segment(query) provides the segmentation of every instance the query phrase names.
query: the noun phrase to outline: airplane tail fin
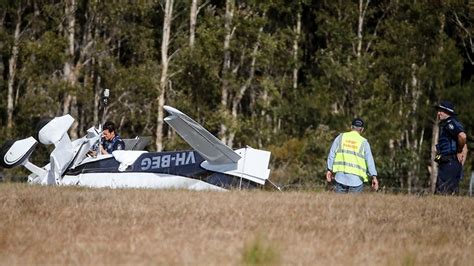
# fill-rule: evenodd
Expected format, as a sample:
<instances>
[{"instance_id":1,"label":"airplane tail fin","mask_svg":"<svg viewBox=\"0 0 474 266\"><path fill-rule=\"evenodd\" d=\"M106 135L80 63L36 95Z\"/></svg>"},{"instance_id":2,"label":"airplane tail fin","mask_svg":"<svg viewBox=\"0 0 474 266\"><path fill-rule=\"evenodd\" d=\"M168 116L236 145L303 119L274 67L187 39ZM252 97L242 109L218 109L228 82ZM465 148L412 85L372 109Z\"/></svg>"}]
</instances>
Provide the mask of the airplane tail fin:
<instances>
[{"instance_id":1,"label":"airplane tail fin","mask_svg":"<svg viewBox=\"0 0 474 266\"><path fill-rule=\"evenodd\" d=\"M83 157L90 147L92 142L99 138L99 134L88 129L88 136L71 142L68 131L74 120L69 114L64 116L58 117L51 120L43 120L38 124L35 136L20 140L6 142L0 150L0 164L6 168L10 168L21 165L28 169L31 173L28 178L29 182L47 185L54 184L60 184L64 173L70 165L75 166L82 160L77 157ZM55 144L55 148L50 155L50 163L41 168L35 165L28 160L37 145L38 141L45 145Z\"/></svg>"}]
</instances>

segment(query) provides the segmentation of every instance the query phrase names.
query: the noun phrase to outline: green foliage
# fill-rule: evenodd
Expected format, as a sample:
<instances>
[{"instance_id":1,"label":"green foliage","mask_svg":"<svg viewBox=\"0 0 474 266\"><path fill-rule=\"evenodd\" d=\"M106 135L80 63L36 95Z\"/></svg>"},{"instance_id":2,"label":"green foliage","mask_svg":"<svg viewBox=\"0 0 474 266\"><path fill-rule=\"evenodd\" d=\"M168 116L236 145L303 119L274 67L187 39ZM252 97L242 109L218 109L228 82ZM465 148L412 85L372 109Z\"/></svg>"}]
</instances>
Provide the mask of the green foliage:
<instances>
[{"instance_id":1,"label":"green foliage","mask_svg":"<svg viewBox=\"0 0 474 266\"><path fill-rule=\"evenodd\" d=\"M272 179L281 184L301 185L310 184L324 184L324 178L327 167L326 162L327 155L332 142L338 133L329 129L327 125L320 124L317 128L311 128L307 130L301 138L292 138L282 142L278 145L271 145L267 148L272 152L272 164L275 170Z\"/></svg>"}]
</instances>

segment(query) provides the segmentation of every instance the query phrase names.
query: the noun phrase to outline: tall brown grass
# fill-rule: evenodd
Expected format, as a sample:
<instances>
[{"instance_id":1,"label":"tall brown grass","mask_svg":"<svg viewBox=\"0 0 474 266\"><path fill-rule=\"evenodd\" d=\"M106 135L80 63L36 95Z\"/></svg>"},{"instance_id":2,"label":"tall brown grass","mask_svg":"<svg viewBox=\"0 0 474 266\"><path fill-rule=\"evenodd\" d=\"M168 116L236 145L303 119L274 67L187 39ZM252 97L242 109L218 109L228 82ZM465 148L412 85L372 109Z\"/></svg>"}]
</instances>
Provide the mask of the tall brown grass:
<instances>
[{"instance_id":1,"label":"tall brown grass","mask_svg":"<svg viewBox=\"0 0 474 266\"><path fill-rule=\"evenodd\" d=\"M69 187L46 187L7 183L0 185L0 265L35 264L122 264L209 265L245 265L252 264L285 265L291 264L304 265L473 265L474 259L473 233L474 215L474 199L466 197L388 195L376 193L368 193L356 196L319 192L276 192L254 191L202 192L171 190L124 190L92 189Z\"/></svg>"}]
</instances>

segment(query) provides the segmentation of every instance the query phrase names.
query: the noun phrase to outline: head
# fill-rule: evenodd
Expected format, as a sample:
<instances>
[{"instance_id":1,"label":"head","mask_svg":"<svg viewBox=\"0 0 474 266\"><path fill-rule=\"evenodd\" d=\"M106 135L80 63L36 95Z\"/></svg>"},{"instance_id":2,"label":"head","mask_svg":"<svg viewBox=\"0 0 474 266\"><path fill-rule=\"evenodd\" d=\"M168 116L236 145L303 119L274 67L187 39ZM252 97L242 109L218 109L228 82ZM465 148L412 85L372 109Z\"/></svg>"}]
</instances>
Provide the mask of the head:
<instances>
[{"instance_id":1,"label":"head","mask_svg":"<svg viewBox=\"0 0 474 266\"><path fill-rule=\"evenodd\" d=\"M103 128L102 136L107 140L111 140L115 137L116 133L115 123L108 121L104 123Z\"/></svg>"},{"instance_id":2,"label":"head","mask_svg":"<svg viewBox=\"0 0 474 266\"><path fill-rule=\"evenodd\" d=\"M360 118L356 118L352 121L351 126L351 130L355 130L361 133L363 132L364 128L364 121Z\"/></svg>"},{"instance_id":3,"label":"head","mask_svg":"<svg viewBox=\"0 0 474 266\"><path fill-rule=\"evenodd\" d=\"M453 115L455 115L454 104L448 101L441 101L436 107L437 111L437 115L440 120L443 120Z\"/></svg>"}]
</instances>

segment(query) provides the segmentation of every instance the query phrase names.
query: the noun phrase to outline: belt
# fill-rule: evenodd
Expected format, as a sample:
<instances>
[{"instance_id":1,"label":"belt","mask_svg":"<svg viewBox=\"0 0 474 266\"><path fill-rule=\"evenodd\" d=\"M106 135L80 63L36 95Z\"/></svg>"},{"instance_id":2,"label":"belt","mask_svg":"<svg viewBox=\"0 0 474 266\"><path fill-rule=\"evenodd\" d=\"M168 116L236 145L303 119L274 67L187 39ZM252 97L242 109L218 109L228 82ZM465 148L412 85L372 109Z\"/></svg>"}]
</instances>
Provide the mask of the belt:
<instances>
[{"instance_id":1,"label":"belt","mask_svg":"<svg viewBox=\"0 0 474 266\"><path fill-rule=\"evenodd\" d=\"M457 154L449 154L445 155L441 154L441 155L443 158L452 159L457 159Z\"/></svg>"},{"instance_id":2,"label":"belt","mask_svg":"<svg viewBox=\"0 0 474 266\"><path fill-rule=\"evenodd\" d=\"M457 158L456 154L450 154L444 155L440 154L436 156L435 161L439 163L446 163L455 160L457 160Z\"/></svg>"}]
</instances>

